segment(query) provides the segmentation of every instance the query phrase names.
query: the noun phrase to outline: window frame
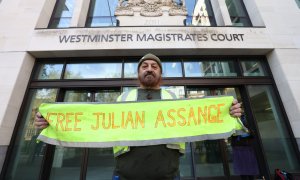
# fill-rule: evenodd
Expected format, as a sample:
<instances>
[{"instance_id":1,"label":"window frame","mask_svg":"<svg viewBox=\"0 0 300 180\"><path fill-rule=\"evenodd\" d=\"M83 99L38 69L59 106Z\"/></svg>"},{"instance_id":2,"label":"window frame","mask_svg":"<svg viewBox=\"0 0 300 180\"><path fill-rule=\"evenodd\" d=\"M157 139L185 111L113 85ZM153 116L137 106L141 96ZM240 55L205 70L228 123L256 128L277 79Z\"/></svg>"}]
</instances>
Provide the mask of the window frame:
<instances>
[{"instance_id":1,"label":"window frame","mask_svg":"<svg viewBox=\"0 0 300 180\"><path fill-rule=\"evenodd\" d=\"M230 15L229 8L230 7L226 4L229 15L231 20L232 26L237 27L253 27L253 24L252 23L246 7L244 1L245 0L230 0L233 2L231 3L235 3L232 1L239 1L240 5L241 3L242 10L245 15L246 16L234 16ZM240 18L245 19L248 25L245 26L245 25L240 26L234 25L233 19L235 19L236 18Z\"/></svg>"},{"instance_id":2,"label":"window frame","mask_svg":"<svg viewBox=\"0 0 300 180\"><path fill-rule=\"evenodd\" d=\"M56 17L55 14L56 14L60 4L60 2L62 2L61 0L57 0L54 7L52 14L47 27L49 29L58 29L69 28L73 17L73 13L71 17L65 17L59 16L61 17ZM62 19L60 18L69 18L70 20L70 25L69 23L68 27L52 27L52 26L56 19L57 20ZM74 5L75 7L75 0L73 2L73 7ZM74 7L73 8L72 12L73 11L74 13Z\"/></svg>"},{"instance_id":3,"label":"window frame","mask_svg":"<svg viewBox=\"0 0 300 180\"><path fill-rule=\"evenodd\" d=\"M265 57L259 56L183 56L179 58L179 55L178 57L183 63L183 59L195 59L197 58L202 59L209 58L215 60L221 59L223 60L227 58L231 60L233 59L238 68L237 70L240 74L242 72L241 68L240 61L251 60L255 57L259 61L265 64L266 69L270 76L258 77L250 77L240 76L234 77L206 78L187 78L183 77L179 78L164 78L162 86L169 86L167 85L176 86L199 86L203 87L214 88L230 86L240 88L241 96L250 98L249 97L246 90L246 85L272 85L278 99L280 108L284 117L284 121L287 125L287 129L290 137L294 137L291 126L290 126L287 115L285 111L269 66ZM42 63L49 62L50 58L46 59L37 59L34 66L22 105L14 130L11 142L8 149L1 175L4 178L7 171L12 154L13 147L15 146L14 142L19 138L18 134L22 118L25 113L24 107L28 102L26 96L31 89L42 88L58 88L57 103L63 100L63 92L67 89L86 89L117 88L121 88L131 86L137 86L138 84L137 79L127 78L123 77L117 80L115 79L97 79L91 80L87 79L81 80L67 80L61 79L44 81L46 80L38 80L33 78L37 70L37 64ZM45 155L43 160L42 169L40 173L40 179L50 178L50 172L52 164L55 146L47 145ZM258 132L254 132L257 134L258 142L257 149L260 153L258 160L265 177L270 177L271 175L268 169L260 138ZM94 58L94 61L105 62L118 59L118 62L130 62L141 57L125 57L127 58L116 57L108 58L104 57L102 58ZM91 58L55 58L54 61L59 63L63 62L65 67L68 62L83 62L87 59L91 60ZM249 101L244 102L247 115L251 116L251 105ZM292 139L293 148L298 151L296 139ZM168 59L175 60L174 57L161 57L161 59ZM224 167L225 176L227 176L229 170ZM80 178L84 179L86 171L81 174ZM252 126L257 128L256 122L253 122ZM124 65L122 65L122 75L124 70ZM300 154L296 157L300 160ZM192 177L185 177L184 179L188 179ZM225 158L224 163L228 162ZM86 164L88 161L82 161Z\"/></svg>"}]
</instances>

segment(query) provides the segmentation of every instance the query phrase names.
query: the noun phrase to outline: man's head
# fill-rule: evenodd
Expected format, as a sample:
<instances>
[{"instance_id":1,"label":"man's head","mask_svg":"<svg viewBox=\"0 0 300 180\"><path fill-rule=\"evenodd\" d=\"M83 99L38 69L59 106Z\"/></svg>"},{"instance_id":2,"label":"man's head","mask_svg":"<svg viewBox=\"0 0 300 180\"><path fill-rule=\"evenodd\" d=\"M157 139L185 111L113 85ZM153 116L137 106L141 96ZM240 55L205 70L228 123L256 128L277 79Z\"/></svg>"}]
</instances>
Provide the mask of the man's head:
<instances>
[{"instance_id":1,"label":"man's head","mask_svg":"<svg viewBox=\"0 0 300 180\"><path fill-rule=\"evenodd\" d=\"M156 56L152 54L146 54L146 55L142 57L139 61L138 66L138 78L141 84L141 88L150 89L156 89L160 88L160 84L162 79L161 75L162 73L162 67L160 59Z\"/></svg>"}]
</instances>

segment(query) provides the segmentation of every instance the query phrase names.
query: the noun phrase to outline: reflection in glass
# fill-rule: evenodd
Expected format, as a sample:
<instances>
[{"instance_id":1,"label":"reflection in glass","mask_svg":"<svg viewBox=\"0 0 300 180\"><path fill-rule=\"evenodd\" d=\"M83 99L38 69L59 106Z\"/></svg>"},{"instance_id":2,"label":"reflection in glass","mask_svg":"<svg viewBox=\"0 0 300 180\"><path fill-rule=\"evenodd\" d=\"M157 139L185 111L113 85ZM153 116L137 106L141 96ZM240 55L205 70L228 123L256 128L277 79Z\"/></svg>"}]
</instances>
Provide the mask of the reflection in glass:
<instances>
[{"instance_id":1,"label":"reflection in glass","mask_svg":"<svg viewBox=\"0 0 300 180\"><path fill-rule=\"evenodd\" d=\"M243 75L246 76L266 76L267 74L264 69L261 62L257 61L242 61L241 64L243 71Z\"/></svg>"},{"instance_id":2,"label":"reflection in glass","mask_svg":"<svg viewBox=\"0 0 300 180\"><path fill-rule=\"evenodd\" d=\"M184 62L184 66L185 74L186 77L212 77L217 76L215 77L224 76L238 76L234 67L234 63L231 61L226 62L224 61L203 61L201 62Z\"/></svg>"},{"instance_id":3,"label":"reflection in glass","mask_svg":"<svg viewBox=\"0 0 300 180\"><path fill-rule=\"evenodd\" d=\"M115 10L118 4L118 0L91 0L90 8L87 21L87 27L92 27L111 26L116 26L117 24L117 20L115 16L114 17Z\"/></svg>"},{"instance_id":4,"label":"reflection in glass","mask_svg":"<svg viewBox=\"0 0 300 180\"><path fill-rule=\"evenodd\" d=\"M112 148L90 148L89 150L88 165L87 170L87 174L86 179L89 180L111 180L112 178L113 173L115 165L113 152Z\"/></svg>"},{"instance_id":5,"label":"reflection in glass","mask_svg":"<svg viewBox=\"0 0 300 180\"><path fill-rule=\"evenodd\" d=\"M181 98L185 98L185 95L184 86L161 86L161 89L164 89L169 91L173 93L178 97Z\"/></svg>"},{"instance_id":6,"label":"reflection in glass","mask_svg":"<svg viewBox=\"0 0 300 180\"><path fill-rule=\"evenodd\" d=\"M59 146L55 146L55 152L50 176L50 180L54 180L77 179L80 177L80 170L82 157L84 152L84 148L67 148ZM90 102L91 100L91 93L87 91L81 91L67 90L64 97L64 102Z\"/></svg>"},{"instance_id":7,"label":"reflection in glass","mask_svg":"<svg viewBox=\"0 0 300 180\"><path fill-rule=\"evenodd\" d=\"M286 126L284 120L282 112L279 104L273 89L271 85L249 85L247 87L250 98L251 104L253 108L253 112L256 119L265 154L267 159L270 172L274 172L274 168L284 169L291 172L295 172L300 170L300 164L297 159L291 140L292 137L290 137Z\"/></svg>"},{"instance_id":8,"label":"reflection in glass","mask_svg":"<svg viewBox=\"0 0 300 180\"><path fill-rule=\"evenodd\" d=\"M208 140L204 141L198 142L193 142L194 152L196 175L197 177L202 176L202 177L219 176L223 176L224 174L222 159L219 141L215 140Z\"/></svg>"},{"instance_id":9,"label":"reflection in glass","mask_svg":"<svg viewBox=\"0 0 300 180\"><path fill-rule=\"evenodd\" d=\"M36 140L37 137L40 132L34 128L34 118L38 108L41 103L50 102L55 102L57 94L57 89L36 89L29 91L28 98L24 107L24 113L20 122L21 122L17 132L17 137L11 152L12 153L11 158L8 162L9 162L7 176L5 179L20 179L25 180L38 179L42 162L44 156L45 144L41 142L37 143Z\"/></svg>"},{"instance_id":10,"label":"reflection in glass","mask_svg":"<svg viewBox=\"0 0 300 180\"><path fill-rule=\"evenodd\" d=\"M123 87L122 89L122 93L131 91L131 90L139 88L137 87Z\"/></svg>"},{"instance_id":11,"label":"reflection in glass","mask_svg":"<svg viewBox=\"0 0 300 180\"><path fill-rule=\"evenodd\" d=\"M180 175L182 177L189 177L193 176L192 159L191 150L190 146L191 147L190 143L185 143L185 148L186 146L185 153L184 155L180 157L180 165L179 163Z\"/></svg>"},{"instance_id":12,"label":"reflection in glass","mask_svg":"<svg viewBox=\"0 0 300 180\"><path fill-rule=\"evenodd\" d=\"M230 16L233 26L251 26L251 23L246 11L246 9L244 7L243 0L226 0L225 3L226 1L227 8L229 12Z\"/></svg>"},{"instance_id":13,"label":"reflection in glass","mask_svg":"<svg viewBox=\"0 0 300 180\"><path fill-rule=\"evenodd\" d=\"M68 90L70 91L66 91L64 99L64 102L91 102L91 93L87 91L82 91L78 90L80 91Z\"/></svg>"},{"instance_id":14,"label":"reflection in glass","mask_svg":"<svg viewBox=\"0 0 300 180\"><path fill-rule=\"evenodd\" d=\"M232 96L240 102L241 102L241 97L239 91L239 89L235 88L216 88L212 89L206 88L200 88L194 87L196 88L190 87L188 87L187 90L187 94L188 98L201 98L207 96L220 96L224 95L228 96Z\"/></svg>"},{"instance_id":15,"label":"reflection in glass","mask_svg":"<svg viewBox=\"0 0 300 180\"><path fill-rule=\"evenodd\" d=\"M69 27L71 22L72 17L74 8L74 0L60 0L58 1L57 2L56 8L54 11L50 22L48 27L51 28L60 28Z\"/></svg>"},{"instance_id":16,"label":"reflection in glass","mask_svg":"<svg viewBox=\"0 0 300 180\"><path fill-rule=\"evenodd\" d=\"M162 76L165 77L182 77L182 67L180 62L162 62L162 67L163 71Z\"/></svg>"},{"instance_id":17,"label":"reflection in glass","mask_svg":"<svg viewBox=\"0 0 300 180\"><path fill-rule=\"evenodd\" d=\"M66 71L64 77L66 79L80 79L87 78L85 79L92 78L121 78L122 64L122 63L81 63L79 64L67 64L66 69Z\"/></svg>"},{"instance_id":18,"label":"reflection in glass","mask_svg":"<svg viewBox=\"0 0 300 180\"><path fill-rule=\"evenodd\" d=\"M225 143L228 149L230 146L227 141L219 140L214 141L210 140L205 140L207 141L195 142L193 143L194 153L196 168L195 167L197 177L223 176L224 174L223 163L221 154L220 143ZM201 98L207 96L212 96L225 95L232 96L239 101L241 101L240 91L236 88L217 88L211 89L207 88L187 87L187 98ZM227 159L232 163L230 157L234 156L233 155L231 150L230 152L229 150Z\"/></svg>"},{"instance_id":19,"label":"reflection in glass","mask_svg":"<svg viewBox=\"0 0 300 180\"><path fill-rule=\"evenodd\" d=\"M112 148L90 148L89 151L88 160L87 175L86 179L89 180L96 179L107 180L111 180L114 168L114 157ZM95 102L105 103L109 103L116 102L117 99L120 94L120 90L100 90L95 93Z\"/></svg>"},{"instance_id":20,"label":"reflection in glass","mask_svg":"<svg viewBox=\"0 0 300 180\"><path fill-rule=\"evenodd\" d=\"M242 179L257 179L254 177L256 177L260 174L259 169L259 167L257 159L255 149L254 151L255 138L252 133L247 134L245 133L244 135L240 136L231 136L229 139L225 140L227 148L228 161L229 161L230 168L230 172L233 176L234 175L242 176ZM250 127L248 125L248 121L246 117L247 116L242 116L240 119L246 127Z\"/></svg>"},{"instance_id":21,"label":"reflection in glass","mask_svg":"<svg viewBox=\"0 0 300 180\"><path fill-rule=\"evenodd\" d=\"M63 64L40 64L38 68L38 71L35 77L37 79L60 79L63 67Z\"/></svg>"},{"instance_id":22,"label":"reflection in glass","mask_svg":"<svg viewBox=\"0 0 300 180\"><path fill-rule=\"evenodd\" d=\"M136 78L138 77L137 70L138 63L133 63L129 62L131 63L127 62L129 63L124 63L124 78Z\"/></svg>"},{"instance_id":23,"label":"reflection in glass","mask_svg":"<svg viewBox=\"0 0 300 180\"><path fill-rule=\"evenodd\" d=\"M188 13L188 15L185 23L187 27L188 26L216 26L216 24L212 8L209 0L196 0L194 1L184 1L186 2L186 6Z\"/></svg>"},{"instance_id":24,"label":"reflection in glass","mask_svg":"<svg viewBox=\"0 0 300 180\"><path fill-rule=\"evenodd\" d=\"M300 0L295 0L299 8L300 8Z\"/></svg>"},{"instance_id":25,"label":"reflection in glass","mask_svg":"<svg viewBox=\"0 0 300 180\"><path fill-rule=\"evenodd\" d=\"M83 152L83 148L67 148L60 146L56 146L55 148L55 152L50 176L50 180L54 180L79 179L80 175L81 160L82 158Z\"/></svg>"},{"instance_id":26,"label":"reflection in glass","mask_svg":"<svg viewBox=\"0 0 300 180\"><path fill-rule=\"evenodd\" d=\"M119 95L121 94L119 90L101 90L103 91L99 91L95 93L95 102L111 103L116 102Z\"/></svg>"}]
</instances>

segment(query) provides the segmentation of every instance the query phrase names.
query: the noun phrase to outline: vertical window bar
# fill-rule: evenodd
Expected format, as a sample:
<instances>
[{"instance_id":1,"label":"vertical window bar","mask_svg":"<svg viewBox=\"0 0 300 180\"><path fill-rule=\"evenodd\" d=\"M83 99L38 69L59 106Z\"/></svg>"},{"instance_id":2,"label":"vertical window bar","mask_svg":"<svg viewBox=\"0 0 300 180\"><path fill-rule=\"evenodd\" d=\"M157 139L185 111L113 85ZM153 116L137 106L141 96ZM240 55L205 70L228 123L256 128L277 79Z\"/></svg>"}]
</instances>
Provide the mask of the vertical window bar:
<instances>
[{"instance_id":1,"label":"vertical window bar","mask_svg":"<svg viewBox=\"0 0 300 180\"><path fill-rule=\"evenodd\" d=\"M64 79L65 72L67 63L67 60L64 60L64 64L61 75L60 79Z\"/></svg>"},{"instance_id":2,"label":"vertical window bar","mask_svg":"<svg viewBox=\"0 0 300 180\"><path fill-rule=\"evenodd\" d=\"M110 5L109 0L107 0L107 2L109 10L111 22L112 27L113 25L113 21L111 12L111 8Z\"/></svg>"},{"instance_id":3,"label":"vertical window bar","mask_svg":"<svg viewBox=\"0 0 300 180\"><path fill-rule=\"evenodd\" d=\"M229 162L227 156L227 152L226 150L227 148L225 144L224 140L219 140L220 148L222 160L223 166L224 175L229 179L230 179L230 173Z\"/></svg>"},{"instance_id":4,"label":"vertical window bar","mask_svg":"<svg viewBox=\"0 0 300 180\"><path fill-rule=\"evenodd\" d=\"M88 159L89 154L89 150L88 148L84 148L83 151L83 153L81 161L82 161L81 165L80 180L85 180L87 175Z\"/></svg>"},{"instance_id":5,"label":"vertical window bar","mask_svg":"<svg viewBox=\"0 0 300 180\"><path fill-rule=\"evenodd\" d=\"M265 152L263 147L261 138L259 133L258 130L259 129L254 117L254 112L252 111L252 107L250 101L249 102L250 98L246 88L247 90L246 85L243 85L240 92L242 97L246 97L244 98L243 99L243 104L245 112L245 115L250 119L248 122L250 130L252 130L253 135L255 140L255 149L259 168L260 172L260 175L264 176L267 179L271 179L270 177L270 173L267 161L265 157L266 157Z\"/></svg>"}]
</instances>

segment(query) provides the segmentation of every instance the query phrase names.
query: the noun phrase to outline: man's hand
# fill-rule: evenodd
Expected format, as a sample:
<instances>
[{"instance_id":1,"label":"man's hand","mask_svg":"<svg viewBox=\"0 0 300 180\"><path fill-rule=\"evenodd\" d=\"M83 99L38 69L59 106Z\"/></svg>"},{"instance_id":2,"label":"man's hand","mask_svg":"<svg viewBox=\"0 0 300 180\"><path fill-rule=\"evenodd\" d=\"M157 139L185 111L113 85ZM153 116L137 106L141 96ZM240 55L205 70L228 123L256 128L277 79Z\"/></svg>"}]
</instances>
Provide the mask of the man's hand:
<instances>
[{"instance_id":1,"label":"man's hand","mask_svg":"<svg viewBox=\"0 0 300 180\"><path fill-rule=\"evenodd\" d=\"M235 98L232 103L232 106L230 108L230 115L234 117L241 117L241 116L243 112L241 108L241 103L239 103Z\"/></svg>"},{"instance_id":2,"label":"man's hand","mask_svg":"<svg viewBox=\"0 0 300 180\"><path fill-rule=\"evenodd\" d=\"M35 116L35 120L34 124L37 129L46 129L44 128L48 127L49 124L48 123L38 111Z\"/></svg>"}]
</instances>

